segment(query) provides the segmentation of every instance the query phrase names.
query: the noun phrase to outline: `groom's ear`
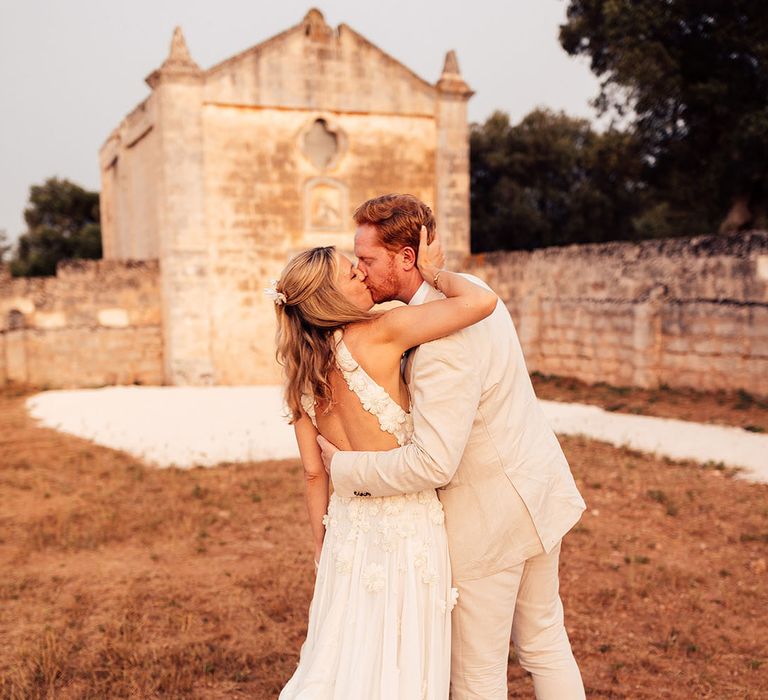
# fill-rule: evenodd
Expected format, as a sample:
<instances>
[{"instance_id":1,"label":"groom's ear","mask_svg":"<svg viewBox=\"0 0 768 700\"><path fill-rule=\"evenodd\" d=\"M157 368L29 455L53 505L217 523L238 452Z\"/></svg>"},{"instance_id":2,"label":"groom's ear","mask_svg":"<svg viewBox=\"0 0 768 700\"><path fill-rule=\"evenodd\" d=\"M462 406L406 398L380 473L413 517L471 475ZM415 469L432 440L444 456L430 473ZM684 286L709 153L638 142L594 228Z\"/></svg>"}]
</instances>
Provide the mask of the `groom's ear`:
<instances>
[{"instance_id":1,"label":"groom's ear","mask_svg":"<svg viewBox=\"0 0 768 700\"><path fill-rule=\"evenodd\" d=\"M412 247L408 246L402 248L399 254L401 257L403 271L411 271L416 265L417 253Z\"/></svg>"}]
</instances>

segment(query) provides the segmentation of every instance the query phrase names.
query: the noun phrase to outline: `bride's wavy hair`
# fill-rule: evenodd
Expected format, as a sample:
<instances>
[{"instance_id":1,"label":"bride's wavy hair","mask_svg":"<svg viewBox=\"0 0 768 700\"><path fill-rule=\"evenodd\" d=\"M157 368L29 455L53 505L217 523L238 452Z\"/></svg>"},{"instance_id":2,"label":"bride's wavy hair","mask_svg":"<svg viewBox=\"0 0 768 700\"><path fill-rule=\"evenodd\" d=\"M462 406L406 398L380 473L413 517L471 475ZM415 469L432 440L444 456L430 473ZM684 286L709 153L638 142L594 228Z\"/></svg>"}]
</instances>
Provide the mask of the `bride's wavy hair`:
<instances>
[{"instance_id":1,"label":"bride's wavy hair","mask_svg":"<svg viewBox=\"0 0 768 700\"><path fill-rule=\"evenodd\" d=\"M277 320L276 359L283 368L285 377L285 398L291 424L298 420L302 411L301 396L306 393L322 405L330 406L333 398L328 376L334 366L335 348L333 333L347 324L372 319L376 314L359 309L340 292L337 285L338 265L335 246L314 248L300 253L287 264L277 283L275 291L284 294L285 302L275 306Z\"/></svg>"}]
</instances>

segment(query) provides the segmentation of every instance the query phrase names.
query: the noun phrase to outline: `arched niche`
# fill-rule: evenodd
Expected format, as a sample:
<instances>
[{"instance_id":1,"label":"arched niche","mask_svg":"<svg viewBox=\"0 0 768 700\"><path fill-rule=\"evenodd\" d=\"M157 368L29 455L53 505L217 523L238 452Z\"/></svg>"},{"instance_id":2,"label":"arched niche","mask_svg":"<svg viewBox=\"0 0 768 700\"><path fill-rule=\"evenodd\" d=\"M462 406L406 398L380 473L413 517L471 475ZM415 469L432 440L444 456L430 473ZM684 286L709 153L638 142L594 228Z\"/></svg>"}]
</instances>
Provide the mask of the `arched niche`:
<instances>
[{"instance_id":1,"label":"arched niche","mask_svg":"<svg viewBox=\"0 0 768 700\"><path fill-rule=\"evenodd\" d=\"M349 195L347 185L335 179L324 177L310 179L306 184L304 191L304 227L306 232L341 232L349 229Z\"/></svg>"}]
</instances>

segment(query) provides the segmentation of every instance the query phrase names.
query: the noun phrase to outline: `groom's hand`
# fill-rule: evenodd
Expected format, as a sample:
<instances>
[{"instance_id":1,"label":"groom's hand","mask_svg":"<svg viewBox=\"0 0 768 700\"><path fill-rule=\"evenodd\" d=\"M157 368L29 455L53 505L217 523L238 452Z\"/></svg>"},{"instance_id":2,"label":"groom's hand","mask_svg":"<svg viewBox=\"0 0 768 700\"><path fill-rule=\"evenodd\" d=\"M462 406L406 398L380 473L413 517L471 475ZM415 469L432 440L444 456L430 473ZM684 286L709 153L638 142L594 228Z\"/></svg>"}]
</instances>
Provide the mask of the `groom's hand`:
<instances>
[{"instance_id":1,"label":"groom's hand","mask_svg":"<svg viewBox=\"0 0 768 700\"><path fill-rule=\"evenodd\" d=\"M317 441L321 450L321 455L324 466L330 476L330 472L331 462L335 454L339 451L337 447L327 440L321 435L317 435Z\"/></svg>"}]
</instances>

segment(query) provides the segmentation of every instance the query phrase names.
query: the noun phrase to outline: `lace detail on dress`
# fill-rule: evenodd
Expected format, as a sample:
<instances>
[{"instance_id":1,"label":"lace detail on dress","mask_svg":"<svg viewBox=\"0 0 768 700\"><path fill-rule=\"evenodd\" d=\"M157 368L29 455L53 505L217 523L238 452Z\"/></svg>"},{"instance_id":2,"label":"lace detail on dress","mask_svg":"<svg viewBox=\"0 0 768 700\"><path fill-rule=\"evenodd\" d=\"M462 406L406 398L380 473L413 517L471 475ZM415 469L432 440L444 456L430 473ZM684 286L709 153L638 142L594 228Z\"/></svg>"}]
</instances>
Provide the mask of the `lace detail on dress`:
<instances>
[{"instance_id":1,"label":"lace detail on dress","mask_svg":"<svg viewBox=\"0 0 768 700\"><path fill-rule=\"evenodd\" d=\"M337 341L336 350L336 364L350 389L358 396L364 409L376 417L382 430L393 435L401 446L409 441L413 431L412 415L407 412L379 385L370 377L354 358L344 342L341 332L337 331L335 337Z\"/></svg>"},{"instance_id":2,"label":"lace detail on dress","mask_svg":"<svg viewBox=\"0 0 768 700\"><path fill-rule=\"evenodd\" d=\"M308 394L302 394L300 400L302 408L306 412L315 428L317 429L316 414L316 408L315 410L316 403L313 397Z\"/></svg>"},{"instance_id":3,"label":"lace detail on dress","mask_svg":"<svg viewBox=\"0 0 768 700\"><path fill-rule=\"evenodd\" d=\"M373 554L373 545L384 554L401 552L405 542L409 542L405 556L401 557L400 564L405 567L407 558L411 561L418 578L425 584L432 585L439 581L439 569L436 564L429 534L425 539L424 525L442 526L444 522L444 512L435 491L431 489L422 492L385 497L345 497L331 496L328 511L323 520L326 531L333 534L326 542L334 561L336 574L347 574L351 571L359 543L365 539L368 543L368 552ZM374 592L380 589L373 584L376 578L373 568L362 583L370 591Z\"/></svg>"}]
</instances>

